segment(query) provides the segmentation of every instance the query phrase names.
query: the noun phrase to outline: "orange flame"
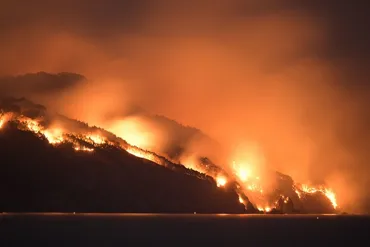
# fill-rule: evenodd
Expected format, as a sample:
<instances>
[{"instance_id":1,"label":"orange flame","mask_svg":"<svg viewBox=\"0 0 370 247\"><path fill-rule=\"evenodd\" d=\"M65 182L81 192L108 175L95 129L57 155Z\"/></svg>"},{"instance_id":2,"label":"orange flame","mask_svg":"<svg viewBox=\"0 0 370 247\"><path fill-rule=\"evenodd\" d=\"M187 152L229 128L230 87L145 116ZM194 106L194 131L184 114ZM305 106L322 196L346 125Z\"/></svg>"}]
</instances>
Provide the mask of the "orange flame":
<instances>
[{"instance_id":1,"label":"orange flame","mask_svg":"<svg viewBox=\"0 0 370 247\"><path fill-rule=\"evenodd\" d=\"M126 149L127 152L137 157L152 161L153 162L160 165L162 162L157 156L149 152L147 152L136 147L132 146Z\"/></svg>"},{"instance_id":2,"label":"orange flame","mask_svg":"<svg viewBox=\"0 0 370 247\"><path fill-rule=\"evenodd\" d=\"M89 134L91 135L87 135L86 138L90 139L94 144L101 145L106 143L106 142L105 138L97 134Z\"/></svg>"},{"instance_id":3,"label":"orange flame","mask_svg":"<svg viewBox=\"0 0 370 247\"><path fill-rule=\"evenodd\" d=\"M12 117L12 114L10 113L4 113L6 114L0 113L0 129L3 128L6 122L10 120L9 119L13 118Z\"/></svg>"},{"instance_id":4,"label":"orange flame","mask_svg":"<svg viewBox=\"0 0 370 247\"><path fill-rule=\"evenodd\" d=\"M44 136L51 145L57 145L66 142L72 143L75 151L93 152L95 148L90 148L82 145L76 140L80 140L89 143L95 147L105 144L110 143L103 135L89 133L89 134L78 135L71 133L66 134L62 128L46 128L41 125L39 121L22 116L19 116L15 118L22 123L26 129L40 135ZM249 193L257 193L263 197L264 191L260 178L255 169L250 162L244 162L236 163L235 160L232 164L232 173L241 186L238 187L239 202L245 205L246 201L242 198ZM329 199L335 210L338 206L335 193L331 190L322 186L316 187L311 187L307 185L297 186L295 184L294 189L300 199L305 194L322 193ZM182 162L187 168L199 171L199 172L213 177L216 182L217 187L223 187L234 177L229 177L224 174L210 174L201 167L196 164L192 159L190 159L185 162ZM164 164L160 157L153 153L144 150L136 146L121 147L127 151L127 152L137 157L149 160L160 165ZM272 210L273 206L261 201L261 203L256 206L260 211L269 212ZM136 137L131 139L139 143L145 139L141 137L139 132L133 133ZM0 117L0 129L4 126L5 122L9 120L5 114ZM283 197L285 203L288 203L288 197ZM145 145L150 145L150 143L146 143Z\"/></svg>"},{"instance_id":5,"label":"orange flame","mask_svg":"<svg viewBox=\"0 0 370 247\"><path fill-rule=\"evenodd\" d=\"M83 146L79 144L74 140L70 138L66 135L62 129L58 128L52 128L46 129L42 126L41 126L37 120L30 119L22 116L23 117L19 117L19 120L25 124L26 129L37 134L39 134L45 137L48 142L52 145L56 145L60 144L64 142L68 142L73 144L73 148L77 151L92 152L94 151L94 149ZM93 144L101 144L102 142L101 138L97 136L92 136L94 137L89 136L89 139L92 140ZM76 135L75 137L78 139ZM87 138L82 138L85 139Z\"/></svg>"},{"instance_id":6,"label":"orange flame","mask_svg":"<svg viewBox=\"0 0 370 247\"><path fill-rule=\"evenodd\" d=\"M311 194L317 193L321 193L327 197L330 201L334 209L336 209L338 206L336 196L332 189L323 187L323 186L314 187L312 186L308 186L307 184L303 184L301 187L301 191L304 193ZM300 191L297 193L298 190L296 190L297 195L300 197L302 196Z\"/></svg>"},{"instance_id":7,"label":"orange flame","mask_svg":"<svg viewBox=\"0 0 370 247\"><path fill-rule=\"evenodd\" d=\"M62 130L58 129L52 129L48 130L42 131L42 133L49 142L51 144L59 144L63 142L64 142L63 134Z\"/></svg>"},{"instance_id":8,"label":"orange flame","mask_svg":"<svg viewBox=\"0 0 370 247\"><path fill-rule=\"evenodd\" d=\"M244 204L244 200L243 199L240 195L239 198L239 202L242 204Z\"/></svg>"},{"instance_id":9,"label":"orange flame","mask_svg":"<svg viewBox=\"0 0 370 247\"><path fill-rule=\"evenodd\" d=\"M139 118L131 117L122 120L118 120L113 122L108 126L107 130L110 131L119 137L123 139L133 146L139 147L143 149L149 150L155 142L155 136L152 132Z\"/></svg>"},{"instance_id":10,"label":"orange flame","mask_svg":"<svg viewBox=\"0 0 370 247\"><path fill-rule=\"evenodd\" d=\"M257 209L262 212L266 212L267 213L272 211L272 208L268 206L264 207L258 206Z\"/></svg>"},{"instance_id":11,"label":"orange flame","mask_svg":"<svg viewBox=\"0 0 370 247\"><path fill-rule=\"evenodd\" d=\"M73 148L77 151L94 152L93 151L95 150L92 148L88 148L84 146L76 146Z\"/></svg>"},{"instance_id":12,"label":"orange flame","mask_svg":"<svg viewBox=\"0 0 370 247\"><path fill-rule=\"evenodd\" d=\"M4 126L5 122L5 116L1 114L0 117L0 129Z\"/></svg>"},{"instance_id":13,"label":"orange flame","mask_svg":"<svg viewBox=\"0 0 370 247\"><path fill-rule=\"evenodd\" d=\"M216 178L217 187L224 187L227 183L227 179L223 176L220 176Z\"/></svg>"}]
</instances>

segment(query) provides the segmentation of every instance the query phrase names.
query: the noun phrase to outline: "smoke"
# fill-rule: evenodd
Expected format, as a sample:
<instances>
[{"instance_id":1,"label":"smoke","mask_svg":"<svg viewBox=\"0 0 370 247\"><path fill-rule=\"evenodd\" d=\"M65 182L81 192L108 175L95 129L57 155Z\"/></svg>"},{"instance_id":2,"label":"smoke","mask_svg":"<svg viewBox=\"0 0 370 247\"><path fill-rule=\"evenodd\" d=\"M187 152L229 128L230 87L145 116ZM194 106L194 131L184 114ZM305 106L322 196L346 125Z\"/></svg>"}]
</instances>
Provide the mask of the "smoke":
<instances>
[{"instance_id":1,"label":"smoke","mask_svg":"<svg viewBox=\"0 0 370 247\"><path fill-rule=\"evenodd\" d=\"M288 174L298 181L326 182L338 192L339 203L351 210L362 209L349 204L361 205L355 199L366 201L369 169L368 161L369 133L366 127L370 116L366 106L369 88L361 84L369 77L364 69L368 61L357 53L356 49L343 49L344 43L338 35L339 16L347 11L336 6L335 13L325 13L331 7L314 2L298 4L294 1L237 1L130 1L108 1L103 2L96 1L65 1L51 5L47 0L28 4L6 3L0 14L4 20L16 19L10 25L2 24L4 29L0 43L0 73L8 75L42 71L57 73L63 71L78 72L89 78L88 82L42 97L42 103L68 116L113 130L119 135L126 128L128 133L144 133L146 145L136 140L147 148L159 148L168 145L166 131L139 116L131 117L132 105L139 105L150 112L166 116L186 125L198 128L221 144L222 150L206 144L202 138L195 137L185 143L184 159L197 152L223 164L231 164L234 159L257 159L259 164ZM341 32L353 29L348 22ZM141 126L138 130L130 130L130 125ZM341 51L333 48L336 43L341 44ZM359 40L359 32L351 34Z\"/></svg>"}]
</instances>

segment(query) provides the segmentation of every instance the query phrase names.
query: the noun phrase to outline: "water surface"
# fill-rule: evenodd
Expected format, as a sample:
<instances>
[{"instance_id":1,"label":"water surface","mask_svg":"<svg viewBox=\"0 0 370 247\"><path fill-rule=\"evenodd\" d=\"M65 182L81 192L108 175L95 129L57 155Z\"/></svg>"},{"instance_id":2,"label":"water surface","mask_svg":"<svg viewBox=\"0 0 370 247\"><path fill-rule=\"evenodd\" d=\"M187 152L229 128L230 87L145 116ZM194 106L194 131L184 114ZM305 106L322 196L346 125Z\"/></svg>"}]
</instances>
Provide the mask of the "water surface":
<instances>
[{"instance_id":1,"label":"water surface","mask_svg":"<svg viewBox=\"0 0 370 247\"><path fill-rule=\"evenodd\" d=\"M229 215L223 214L211 215L189 214L95 214L38 213L24 214L2 213L0 217L0 246L128 246L136 246L144 244L148 246L159 246L171 244L173 246L234 246L327 246L347 244L351 246L370 246L370 217L355 215Z\"/></svg>"}]
</instances>

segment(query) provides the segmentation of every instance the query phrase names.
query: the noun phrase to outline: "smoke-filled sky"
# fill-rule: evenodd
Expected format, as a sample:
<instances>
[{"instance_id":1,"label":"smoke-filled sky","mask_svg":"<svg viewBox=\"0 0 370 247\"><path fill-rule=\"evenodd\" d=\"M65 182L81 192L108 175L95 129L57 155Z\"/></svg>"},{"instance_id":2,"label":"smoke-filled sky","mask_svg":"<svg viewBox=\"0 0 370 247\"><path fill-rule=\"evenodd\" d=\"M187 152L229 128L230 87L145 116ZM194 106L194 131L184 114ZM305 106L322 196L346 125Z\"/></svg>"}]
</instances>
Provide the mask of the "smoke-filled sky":
<instances>
[{"instance_id":1,"label":"smoke-filled sky","mask_svg":"<svg viewBox=\"0 0 370 247\"><path fill-rule=\"evenodd\" d=\"M203 0L197 1L155 0L83 0L79 1L63 0L50 1L44 0L27 1L1 0L0 17L0 75L16 75L31 72L45 71L55 73L64 71L80 73L90 80L90 86L59 94L51 101L71 116L94 121L103 115L122 112L128 102L133 102L154 113L164 115L186 125L195 126L223 144L230 155L237 150L252 146L264 155L265 164L302 180L324 180L343 192L343 201L347 202L367 192L365 185L369 185L370 111L368 107L370 92L369 76L370 60L370 34L368 30L370 19L365 7L358 3L342 3L332 0L323 1L315 0ZM84 107L67 105L72 98Z\"/></svg>"}]
</instances>

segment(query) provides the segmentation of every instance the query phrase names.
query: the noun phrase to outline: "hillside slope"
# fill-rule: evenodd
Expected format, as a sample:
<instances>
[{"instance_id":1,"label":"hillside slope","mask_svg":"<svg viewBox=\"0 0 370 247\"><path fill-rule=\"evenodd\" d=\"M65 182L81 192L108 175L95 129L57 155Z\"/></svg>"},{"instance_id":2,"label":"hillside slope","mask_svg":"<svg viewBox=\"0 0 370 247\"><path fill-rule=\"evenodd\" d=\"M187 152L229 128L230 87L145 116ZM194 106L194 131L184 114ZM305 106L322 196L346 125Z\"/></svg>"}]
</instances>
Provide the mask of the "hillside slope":
<instances>
[{"instance_id":1,"label":"hillside slope","mask_svg":"<svg viewBox=\"0 0 370 247\"><path fill-rule=\"evenodd\" d=\"M48 112L45 107L23 98L8 98L0 101L0 144L1 166L0 185L3 199L0 205L0 211L47 211L119 212L165 212L242 213L247 208L248 212L259 212L302 213L333 213L336 206L335 194L324 187L310 187L294 183L291 177L271 170L271 175L276 181L277 187L267 194L258 187L258 178L250 178L245 184L233 174L229 174L207 158L199 158L197 166L200 170L196 171L189 169L175 161L131 145L124 140L98 127L91 127L82 122ZM267 206L261 208L261 204L268 202Z\"/></svg>"},{"instance_id":2,"label":"hillside slope","mask_svg":"<svg viewBox=\"0 0 370 247\"><path fill-rule=\"evenodd\" d=\"M214 183L170 170L111 147L99 148L93 153L78 153L68 144L53 147L46 140L42 140L30 132L20 130L9 124L0 130L0 153L1 157L0 188L0 211L33 212L119 212L182 213L244 213L244 206L238 203L238 197L236 192L218 189Z\"/></svg>"}]
</instances>

